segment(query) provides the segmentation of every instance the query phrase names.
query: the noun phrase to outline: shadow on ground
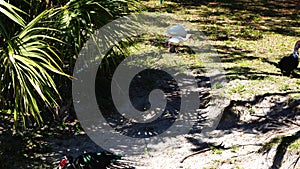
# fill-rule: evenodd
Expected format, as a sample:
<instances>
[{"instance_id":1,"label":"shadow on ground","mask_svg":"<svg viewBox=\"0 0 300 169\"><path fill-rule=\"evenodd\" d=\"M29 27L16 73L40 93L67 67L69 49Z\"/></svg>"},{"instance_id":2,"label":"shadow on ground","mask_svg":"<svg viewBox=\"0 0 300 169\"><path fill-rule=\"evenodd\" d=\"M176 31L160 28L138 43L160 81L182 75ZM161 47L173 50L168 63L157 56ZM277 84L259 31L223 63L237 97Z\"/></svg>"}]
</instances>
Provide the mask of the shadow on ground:
<instances>
[{"instance_id":1,"label":"shadow on ground","mask_svg":"<svg viewBox=\"0 0 300 169\"><path fill-rule=\"evenodd\" d=\"M182 15L193 15L188 20L202 25L201 30L212 39L217 40L234 40L238 39L255 40L263 38L262 32L272 32L289 36L299 36L300 32L295 29L300 25L298 18L299 18L299 1L292 1L270 0L272 1L261 0L253 2L246 0L231 1L227 0L216 1L204 0L206 1L198 0L189 0L185 1L177 0L172 0L172 2L164 2L162 6L159 5L145 8L150 12L163 12L176 13L176 11L185 11ZM236 25L229 28L227 25Z\"/></svg>"}]
</instances>

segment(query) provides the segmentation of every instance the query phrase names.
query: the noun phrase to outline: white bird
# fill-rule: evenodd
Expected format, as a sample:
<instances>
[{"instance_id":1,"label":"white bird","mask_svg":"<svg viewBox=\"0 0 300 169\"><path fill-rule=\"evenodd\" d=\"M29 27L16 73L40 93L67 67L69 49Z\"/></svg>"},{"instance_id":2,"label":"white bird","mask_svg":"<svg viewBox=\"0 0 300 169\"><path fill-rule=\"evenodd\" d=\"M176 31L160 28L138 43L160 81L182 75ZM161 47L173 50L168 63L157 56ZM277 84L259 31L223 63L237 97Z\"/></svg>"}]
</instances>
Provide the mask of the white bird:
<instances>
[{"instance_id":1,"label":"white bird","mask_svg":"<svg viewBox=\"0 0 300 169\"><path fill-rule=\"evenodd\" d=\"M183 38L187 36L187 31L182 27L184 26L179 25L175 25L173 26L166 31L166 34L173 36L179 36L183 37Z\"/></svg>"},{"instance_id":2,"label":"white bird","mask_svg":"<svg viewBox=\"0 0 300 169\"><path fill-rule=\"evenodd\" d=\"M167 39L168 42L175 43L177 44L185 41L189 39L191 35L190 34L186 34L188 35L184 38L180 36L172 36L172 37Z\"/></svg>"},{"instance_id":3,"label":"white bird","mask_svg":"<svg viewBox=\"0 0 300 169\"><path fill-rule=\"evenodd\" d=\"M171 46L171 43L179 45L178 44L185 41L186 41L190 38L191 34L188 34L186 30L180 25L174 25L166 31L166 34L170 35L170 38L166 39L166 40L168 43L168 51L173 53L178 51L176 46Z\"/></svg>"}]
</instances>

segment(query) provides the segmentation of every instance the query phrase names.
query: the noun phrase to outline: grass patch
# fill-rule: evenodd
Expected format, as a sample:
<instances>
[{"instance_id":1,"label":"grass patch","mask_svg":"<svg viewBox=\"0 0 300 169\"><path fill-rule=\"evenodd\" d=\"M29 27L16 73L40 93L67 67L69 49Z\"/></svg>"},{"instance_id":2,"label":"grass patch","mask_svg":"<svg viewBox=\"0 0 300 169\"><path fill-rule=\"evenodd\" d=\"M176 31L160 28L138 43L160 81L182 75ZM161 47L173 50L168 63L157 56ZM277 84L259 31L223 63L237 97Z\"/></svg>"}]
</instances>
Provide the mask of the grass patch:
<instances>
[{"instance_id":1,"label":"grass patch","mask_svg":"<svg viewBox=\"0 0 300 169\"><path fill-rule=\"evenodd\" d=\"M268 151L273 147L277 145L281 142L283 136L278 136L274 138L273 138L262 146L258 151L260 153L266 152Z\"/></svg>"},{"instance_id":2,"label":"grass patch","mask_svg":"<svg viewBox=\"0 0 300 169\"><path fill-rule=\"evenodd\" d=\"M237 84L237 85L233 87L229 90L229 94L238 93L238 94L242 94L242 91L243 93L246 89L245 90L245 85L241 84Z\"/></svg>"},{"instance_id":3,"label":"grass patch","mask_svg":"<svg viewBox=\"0 0 300 169\"><path fill-rule=\"evenodd\" d=\"M212 45L223 63L223 67L226 71L226 78L230 84L225 89L229 95L236 94L240 95L245 98L269 92L282 92L299 90L300 79L292 79L287 77L281 76L280 72L276 65L281 58L291 53L295 42L298 38L295 34L300 31L299 27L293 27L295 33L287 32L282 32L274 27L289 28L288 20L295 17L292 14L293 9L287 14L279 10L278 15L271 15L267 13L269 2L261 2L255 6L249 2L240 1L229 3L227 1L202 3L190 5L189 1L185 2L178 2L174 1L164 3L163 6L156 9L162 12L174 7L172 11L180 19L191 22L200 30L205 34ZM142 3L149 8L154 8L156 1L153 0ZM247 80L249 82L237 85L235 80ZM203 63L195 63L190 67L201 67ZM286 10L286 5L280 3L278 7ZM252 11L262 11L260 14ZM216 88L223 87L215 85ZM288 85L283 84L289 81ZM280 15L286 16L284 19Z\"/></svg>"},{"instance_id":4,"label":"grass patch","mask_svg":"<svg viewBox=\"0 0 300 169\"><path fill-rule=\"evenodd\" d=\"M291 89L289 84L281 84L283 85L279 86L279 91L287 91Z\"/></svg>"},{"instance_id":5,"label":"grass patch","mask_svg":"<svg viewBox=\"0 0 300 169\"><path fill-rule=\"evenodd\" d=\"M213 146L210 147L211 151L215 154L219 154L218 155L222 154L222 149L213 147Z\"/></svg>"},{"instance_id":6,"label":"grass patch","mask_svg":"<svg viewBox=\"0 0 300 169\"><path fill-rule=\"evenodd\" d=\"M239 148L239 146L234 146L229 150L232 152L237 152L237 151Z\"/></svg>"},{"instance_id":7,"label":"grass patch","mask_svg":"<svg viewBox=\"0 0 300 169\"><path fill-rule=\"evenodd\" d=\"M296 140L287 147L291 150L294 150L299 151L300 149L300 139L298 139Z\"/></svg>"}]
</instances>

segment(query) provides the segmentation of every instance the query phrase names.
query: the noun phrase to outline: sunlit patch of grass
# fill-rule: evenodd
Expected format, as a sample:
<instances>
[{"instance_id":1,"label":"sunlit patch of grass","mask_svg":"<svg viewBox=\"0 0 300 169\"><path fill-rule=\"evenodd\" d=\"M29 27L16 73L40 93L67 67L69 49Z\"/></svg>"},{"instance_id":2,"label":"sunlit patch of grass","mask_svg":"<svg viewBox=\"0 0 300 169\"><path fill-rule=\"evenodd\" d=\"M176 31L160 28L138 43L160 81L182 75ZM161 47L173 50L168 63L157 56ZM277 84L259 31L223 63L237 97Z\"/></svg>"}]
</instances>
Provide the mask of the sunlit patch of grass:
<instances>
[{"instance_id":1,"label":"sunlit patch of grass","mask_svg":"<svg viewBox=\"0 0 300 169\"><path fill-rule=\"evenodd\" d=\"M239 148L239 146L233 146L230 150L230 151L235 153Z\"/></svg>"},{"instance_id":2,"label":"sunlit patch of grass","mask_svg":"<svg viewBox=\"0 0 300 169\"><path fill-rule=\"evenodd\" d=\"M215 88L224 88L229 96L239 100L245 100L250 99L256 96L268 93L282 93L295 92L299 91L300 86L300 82L299 78L294 78L282 76L279 69L276 67L279 60L283 57L292 53L294 44L299 37L300 28L294 25L300 24L298 20L290 20L290 18L284 18L280 16L280 10L278 14L264 15L260 13L239 9L245 7L239 2L233 2L230 4L226 2L209 2L205 4L190 6L186 8L178 3L176 5L170 3L170 7L178 5L176 9L171 12L178 15L178 19L182 19L189 22L193 22L198 29L204 32L210 42L215 48L223 63L223 67L226 71L226 78L228 83L225 87L221 84L215 84ZM262 5L269 2L258 2L249 8L258 8L263 12L267 11L269 7ZM263 147L267 149L278 144L281 138L274 138ZM300 93L295 93L287 95L295 100L300 98ZM203 63L200 62L191 64L192 68L202 67ZM250 114L255 113L253 107L246 107ZM154 4L154 0L145 2ZM161 7L160 10L164 12L167 10ZM283 32L285 29L293 32ZM228 9L235 9L233 12ZM168 1L165 5L169 5ZM183 58L186 56L179 56ZM191 56L187 56L191 59Z\"/></svg>"},{"instance_id":3,"label":"sunlit patch of grass","mask_svg":"<svg viewBox=\"0 0 300 169\"><path fill-rule=\"evenodd\" d=\"M298 139L296 140L288 146L289 149L294 150L300 150L300 139Z\"/></svg>"},{"instance_id":4,"label":"sunlit patch of grass","mask_svg":"<svg viewBox=\"0 0 300 169\"><path fill-rule=\"evenodd\" d=\"M262 38L263 38L263 33L261 31L257 30L254 28L250 26L245 26L244 28L243 26L238 34L239 37L247 39L256 40Z\"/></svg>"},{"instance_id":5,"label":"sunlit patch of grass","mask_svg":"<svg viewBox=\"0 0 300 169\"><path fill-rule=\"evenodd\" d=\"M215 88L218 89L225 87L222 85L224 84L222 84L218 82L215 84Z\"/></svg>"},{"instance_id":6,"label":"sunlit patch of grass","mask_svg":"<svg viewBox=\"0 0 300 169\"><path fill-rule=\"evenodd\" d=\"M201 61L198 61L194 63L190 66L191 69L196 68L203 67L204 65L205 64Z\"/></svg>"},{"instance_id":7,"label":"sunlit patch of grass","mask_svg":"<svg viewBox=\"0 0 300 169\"><path fill-rule=\"evenodd\" d=\"M237 93L240 94L246 90L244 85L243 84L239 84L233 87L229 90L229 94Z\"/></svg>"},{"instance_id":8,"label":"sunlit patch of grass","mask_svg":"<svg viewBox=\"0 0 300 169\"><path fill-rule=\"evenodd\" d=\"M298 93L294 93L290 94L291 99L295 100L299 100L300 96L300 92Z\"/></svg>"},{"instance_id":9,"label":"sunlit patch of grass","mask_svg":"<svg viewBox=\"0 0 300 169\"><path fill-rule=\"evenodd\" d=\"M279 91L287 91L291 89L289 84L281 84L283 85L279 86L278 90L279 88Z\"/></svg>"},{"instance_id":10,"label":"sunlit patch of grass","mask_svg":"<svg viewBox=\"0 0 300 169\"><path fill-rule=\"evenodd\" d=\"M221 160L217 160L215 159L211 161L214 163L219 163L220 161Z\"/></svg>"},{"instance_id":11,"label":"sunlit patch of grass","mask_svg":"<svg viewBox=\"0 0 300 169\"><path fill-rule=\"evenodd\" d=\"M211 151L215 154L219 154L218 155L222 154L222 149L214 148L216 147L210 147Z\"/></svg>"},{"instance_id":12,"label":"sunlit patch of grass","mask_svg":"<svg viewBox=\"0 0 300 169\"><path fill-rule=\"evenodd\" d=\"M233 169L244 169L244 168L239 166L235 166L235 168Z\"/></svg>"},{"instance_id":13,"label":"sunlit patch of grass","mask_svg":"<svg viewBox=\"0 0 300 169\"><path fill-rule=\"evenodd\" d=\"M276 65L282 57L288 55L292 52L294 44L298 37L293 35L288 36L273 29L281 23L282 30L289 25L284 25L279 21L286 22L285 18L280 18L280 16L265 16L259 13L254 13L243 10L239 10L240 4L236 2L230 5L225 2L209 2L204 4L186 7L180 3L172 4L172 2L167 2L163 5L175 6L179 7L172 11L178 18L187 21L193 22L198 29L204 32L211 44L215 47L217 52L223 63L223 68L226 69L226 78L229 84L226 90L228 94L234 94L234 97L238 96L247 98L251 96L263 94L267 92L274 93L278 92L295 91L299 90L300 83L299 79L286 77L282 76ZM267 10L267 8L258 4L255 6L249 6L249 8L256 8L261 7L261 10ZM203 66L202 63L195 63L190 66L194 68ZM157 1L152 0L144 2L152 5L157 3ZM227 8L236 8L234 14ZM247 82L236 85L241 80L247 80ZM293 28L295 32L300 31L297 27ZM292 24L298 23L298 21L294 21ZM262 5L267 2L261 2ZM276 23L273 22L275 18Z\"/></svg>"},{"instance_id":14,"label":"sunlit patch of grass","mask_svg":"<svg viewBox=\"0 0 300 169\"><path fill-rule=\"evenodd\" d=\"M276 136L278 137L273 138L262 146L258 151L260 153L266 152L268 151L272 148L279 144L281 141L283 136Z\"/></svg>"},{"instance_id":15,"label":"sunlit patch of grass","mask_svg":"<svg viewBox=\"0 0 300 169\"><path fill-rule=\"evenodd\" d=\"M255 113L254 109L250 108L249 107L248 111L250 114L250 115Z\"/></svg>"},{"instance_id":16,"label":"sunlit patch of grass","mask_svg":"<svg viewBox=\"0 0 300 169\"><path fill-rule=\"evenodd\" d=\"M251 67L253 64L253 62L249 62L246 60L247 61L243 60L237 64L239 65L237 66L248 68L246 67Z\"/></svg>"}]
</instances>

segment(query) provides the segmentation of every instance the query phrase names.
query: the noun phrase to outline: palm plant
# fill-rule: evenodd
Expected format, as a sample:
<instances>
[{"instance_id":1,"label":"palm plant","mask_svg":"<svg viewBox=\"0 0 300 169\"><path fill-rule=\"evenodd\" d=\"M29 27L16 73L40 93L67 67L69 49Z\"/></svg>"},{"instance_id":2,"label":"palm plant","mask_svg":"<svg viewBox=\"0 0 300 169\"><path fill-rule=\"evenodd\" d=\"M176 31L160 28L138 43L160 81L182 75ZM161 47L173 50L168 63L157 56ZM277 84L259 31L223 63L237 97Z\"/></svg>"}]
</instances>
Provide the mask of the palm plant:
<instances>
[{"instance_id":1,"label":"palm plant","mask_svg":"<svg viewBox=\"0 0 300 169\"><path fill-rule=\"evenodd\" d=\"M43 32L52 31L57 31L49 27L41 26L41 21L54 10L46 10L40 14L30 22L25 24L24 19L17 12L25 13L23 11L2 0L0 0L1 8L1 19L5 16L11 19L13 26L18 26L20 31L16 32L12 36L12 32L8 31L7 25L4 25L0 20L1 34L1 39L4 43L1 45L0 52L0 59L2 63L0 67L1 81L0 87L1 91L1 97L2 111L8 114L13 114L14 122L14 127L15 129L20 118L24 125L26 121L34 121L38 123L42 122L42 118L40 113L41 109L40 105L46 104L45 106L50 107L57 106L56 99L59 94L50 72L65 75L62 70L57 61L60 60L56 50L48 44L47 40L54 40L61 43L61 41L56 38L47 35Z\"/></svg>"},{"instance_id":2,"label":"palm plant","mask_svg":"<svg viewBox=\"0 0 300 169\"><path fill-rule=\"evenodd\" d=\"M60 35L55 32L55 37L58 37L65 42L65 45L55 46L58 48L60 48L64 56L64 60L67 64L71 63L69 68L73 68L72 64L76 58L81 48L86 40L92 35L94 31L100 28L117 17L121 16L127 10L128 6L132 6L135 4L135 0L71 0L59 9L62 9L54 16L51 18L57 21L51 26L62 31ZM67 71L72 71L71 69Z\"/></svg>"},{"instance_id":3,"label":"palm plant","mask_svg":"<svg viewBox=\"0 0 300 169\"><path fill-rule=\"evenodd\" d=\"M24 127L27 121L39 124L43 121L41 112L48 112L43 108L52 108L58 106L58 101L61 97L56 82L61 82L62 78L70 84L70 80L61 77L71 78L66 74L71 74L75 60L84 42L95 29L99 28L114 18L115 14L123 10L122 4L127 1L109 0L104 1L96 0L71 0L62 6L54 7L58 4L59 6L63 2L49 1L44 7L50 9L35 9L31 6L29 11L26 7L26 12L17 7L23 7L29 5L36 1L18 1L13 5L3 0L0 0L0 60L2 64L0 66L0 112L8 114L12 116L14 120L14 130L18 126L19 122L23 122Z\"/></svg>"}]
</instances>

